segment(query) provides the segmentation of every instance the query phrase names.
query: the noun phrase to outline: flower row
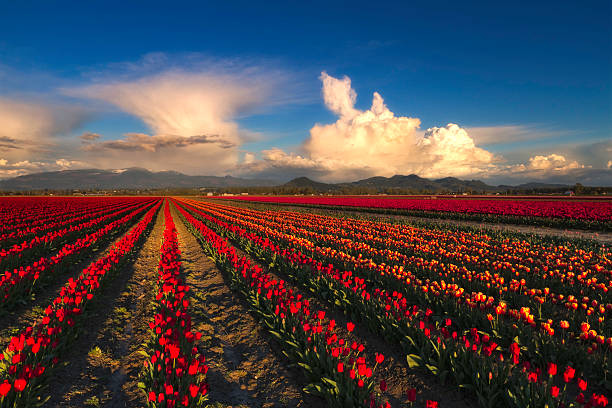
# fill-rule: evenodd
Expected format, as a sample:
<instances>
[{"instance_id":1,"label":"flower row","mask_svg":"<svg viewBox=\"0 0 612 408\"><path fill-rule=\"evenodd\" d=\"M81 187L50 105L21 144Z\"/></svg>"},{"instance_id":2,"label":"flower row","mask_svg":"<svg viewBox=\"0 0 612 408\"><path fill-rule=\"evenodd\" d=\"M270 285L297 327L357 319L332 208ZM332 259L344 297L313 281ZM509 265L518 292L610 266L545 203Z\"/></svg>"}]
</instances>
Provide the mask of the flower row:
<instances>
[{"instance_id":1,"label":"flower row","mask_svg":"<svg viewBox=\"0 0 612 408\"><path fill-rule=\"evenodd\" d=\"M10 343L0 357L0 407L30 407L39 405L44 399L45 375L60 362L61 354L68 351L69 344L78 334L78 324L83 318L89 304L114 272L117 272L144 238L151 227L153 218L159 208L161 200L153 208L149 209L140 222L113 246L107 255L97 260L84 269L76 279L70 278L59 294L44 310L44 317L17 335L12 337Z\"/></svg>"},{"instance_id":2,"label":"flower row","mask_svg":"<svg viewBox=\"0 0 612 408\"><path fill-rule=\"evenodd\" d=\"M469 385L473 391L477 391L480 398L498 398L500 390L509 389L508 378L512 379L512 397L509 402L520 405L520 400L536 391L542 403L554 402L560 394L548 392L551 382L532 384L527 374L538 373L539 368L535 367L527 373L525 365L518 365L518 353L501 353L501 339L495 339L474 328L466 331L469 338L456 332L456 323L448 317L434 316L431 309L410 305L401 293L369 288L364 280L348 272L341 272L330 265L325 267L320 263L292 248L283 249L262 238L225 223L196 210L191 210L230 233L234 239L241 240L243 249L264 257L264 261L276 265L278 269L299 277L301 284L309 286L313 293L337 293L337 298L328 300L353 312L362 307L362 317L385 337L399 343L408 352L410 365L417 365L417 361L442 378L452 375L458 384L473 381ZM474 370L480 370L480 376L473 377ZM532 365L522 357L521 363ZM410 357L409 353L418 353Z\"/></svg>"},{"instance_id":3,"label":"flower row","mask_svg":"<svg viewBox=\"0 0 612 408\"><path fill-rule=\"evenodd\" d=\"M192 407L203 407L207 398L208 388L205 378L208 368L203 354L199 352L195 342L201 338L201 333L192 331L188 297L189 288L182 280L180 276L181 265L176 228L166 200L164 208L165 227L158 270L156 304L156 314L149 324L151 336L147 344L147 349L141 386L146 393L149 406L158 408L179 406Z\"/></svg>"},{"instance_id":4,"label":"flower row","mask_svg":"<svg viewBox=\"0 0 612 408\"><path fill-rule=\"evenodd\" d=\"M138 215L143 213L153 202L149 204L140 205L135 209L130 208L104 217L106 222L111 221L96 231L79 238L74 242L66 244L53 255L42 258L30 265L21 265L13 270L5 272L0 278L0 307L11 306L34 290L40 278L50 278L54 271L76 260L76 257L81 256L95 243L102 239L109 238L111 233L124 230L131 225L130 221L136 220ZM120 215L129 210L128 214Z\"/></svg>"},{"instance_id":5,"label":"flower row","mask_svg":"<svg viewBox=\"0 0 612 408\"><path fill-rule=\"evenodd\" d=\"M369 366L366 358L365 347L357 342L342 337L334 319L327 319L325 310L312 310L308 299L288 288L283 280L276 279L246 258L238 255L236 249L212 230L181 207L177 206L188 227L199 240L207 253L215 259L220 269L228 275L233 288L244 295L250 305L258 315L269 332L277 339L287 356L301 367L310 383L304 390L324 398L329 406L342 407L347 406L364 407L375 406L386 407L388 403L377 402L376 385L372 377L378 365L384 361L383 354L376 354L374 366ZM346 329L349 333L354 329L354 325L349 322ZM383 383L381 389L387 387Z\"/></svg>"}]
</instances>

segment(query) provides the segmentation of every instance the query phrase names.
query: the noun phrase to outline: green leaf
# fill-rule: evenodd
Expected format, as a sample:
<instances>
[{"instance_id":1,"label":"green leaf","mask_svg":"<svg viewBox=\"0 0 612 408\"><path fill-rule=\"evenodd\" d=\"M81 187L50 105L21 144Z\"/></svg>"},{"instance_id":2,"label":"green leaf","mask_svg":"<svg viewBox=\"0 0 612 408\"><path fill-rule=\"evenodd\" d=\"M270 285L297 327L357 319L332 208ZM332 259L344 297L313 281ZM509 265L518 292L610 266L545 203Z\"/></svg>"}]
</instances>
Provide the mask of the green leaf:
<instances>
[{"instance_id":1,"label":"green leaf","mask_svg":"<svg viewBox=\"0 0 612 408\"><path fill-rule=\"evenodd\" d=\"M298 365L304 369L309 372L312 372L312 368L311 366L307 364L302 362L298 362Z\"/></svg>"},{"instance_id":2,"label":"green leaf","mask_svg":"<svg viewBox=\"0 0 612 408\"><path fill-rule=\"evenodd\" d=\"M280 333L272 330L269 330L269 332L271 335L279 340L282 340L282 337Z\"/></svg>"},{"instance_id":3,"label":"green leaf","mask_svg":"<svg viewBox=\"0 0 612 408\"><path fill-rule=\"evenodd\" d=\"M338 386L336 382L335 381L325 377L323 377L321 378L322 382L323 382L333 387L338 388Z\"/></svg>"},{"instance_id":4,"label":"green leaf","mask_svg":"<svg viewBox=\"0 0 612 408\"><path fill-rule=\"evenodd\" d=\"M437 376L439 372L438 367L429 364L425 364L426 367L432 374Z\"/></svg>"},{"instance_id":5,"label":"green leaf","mask_svg":"<svg viewBox=\"0 0 612 408\"><path fill-rule=\"evenodd\" d=\"M421 357L415 354L410 354L406 356L409 367L412 368L418 367L422 365L423 361Z\"/></svg>"},{"instance_id":6,"label":"green leaf","mask_svg":"<svg viewBox=\"0 0 612 408\"><path fill-rule=\"evenodd\" d=\"M317 395L323 395L324 393L323 389L320 385L316 384L309 384L302 389L305 393Z\"/></svg>"},{"instance_id":7,"label":"green leaf","mask_svg":"<svg viewBox=\"0 0 612 408\"><path fill-rule=\"evenodd\" d=\"M298 349L299 347L299 346L296 342L288 340L285 340L285 343L293 348Z\"/></svg>"}]
</instances>

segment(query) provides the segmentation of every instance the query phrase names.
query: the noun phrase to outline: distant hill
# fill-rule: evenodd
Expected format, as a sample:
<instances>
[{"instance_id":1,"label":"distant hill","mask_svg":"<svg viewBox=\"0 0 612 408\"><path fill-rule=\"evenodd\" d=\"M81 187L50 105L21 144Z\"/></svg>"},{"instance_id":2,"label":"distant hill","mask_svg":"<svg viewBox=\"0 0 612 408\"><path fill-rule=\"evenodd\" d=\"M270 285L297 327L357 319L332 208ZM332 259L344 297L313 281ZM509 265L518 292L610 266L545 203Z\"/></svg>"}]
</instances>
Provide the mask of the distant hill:
<instances>
[{"instance_id":1,"label":"distant hill","mask_svg":"<svg viewBox=\"0 0 612 408\"><path fill-rule=\"evenodd\" d=\"M311 188L317 191L326 191L335 187L333 184L328 184L314 181L306 177L298 177L282 185L282 187L293 188Z\"/></svg>"},{"instance_id":2,"label":"distant hill","mask_svg":"<svg viewBox=\"0 0 612 408\"><path fill-rule=\"evenodd\" d=\"M504 185L500 185L499 188L506 189L522 189L526 190L531 189L559 189L571 187L566 184L554 184L546 183L532 182L528 183L520 184L516 186Z\"/></svg>"},{"instance_id":3,"label":"distant hill","mask_svg":"<svg viewBox=\"0 0 612 408\"><path fill-rule=\"evenodd\" d=\"M134 167L125 169L109 170L92 169L74 170L69 170L31 174L0 181L0 190L61 190L84 189L90 190L123 189L177 188L196 188L207 187L211 188L232 187L273 186L279 183L273 181L236 178L229 176L224 177L210 176L191 176L173 171L152 172L146 169Z\"/></svg>"},{"instance_id":4,"label":"distant hill","mask_svg":"<svg viewBox=\"0 0 612 408\"><path fill-rule=\"evenodd\" d=\"M133 167L132 168L109 170L94 169L68 170L30 174L0 181L0 190L7 191L50 190L126 190L153 189L180 189L207 188L237 192L244 190L253 193L277 193L281 194L310 193L357 194L368 193L455 193L466 192L485 193L511 191L541 191L553 190L558 193L573 187L567 184L553 184L532 182L515 186L505 185L495 186L489 185L479 180L463 180L451 177L432 180L414 175L397 175L390 177L373 177L352 182L338 183L326 183L315 181L306 177L299 177L283 184L277 180L210 176L192 176L174 171L153 172L143 168Z\"/></svg>"},{"instance_id":5,"label":"distant hill","mask_svg":"<svg viewBox=\"0 0 612 408\"><path fill-rule=\"evenodd\" d=\"M393 192L393 190L403 191L410 190L417 191L440 192L490 191L502 191L497 187L488 185L481 181L477 180L466 181L450 177L437 180L432 180L420 177L416 175L397 175L390 177L373 177L353 182L347 183L327 184L314 181L306 177L296 178L281 186L287 188L309 189L315 192L326 193L340 193L352 190L359 189L368 190L374 192Z\"/></svg>"}]
</instances>

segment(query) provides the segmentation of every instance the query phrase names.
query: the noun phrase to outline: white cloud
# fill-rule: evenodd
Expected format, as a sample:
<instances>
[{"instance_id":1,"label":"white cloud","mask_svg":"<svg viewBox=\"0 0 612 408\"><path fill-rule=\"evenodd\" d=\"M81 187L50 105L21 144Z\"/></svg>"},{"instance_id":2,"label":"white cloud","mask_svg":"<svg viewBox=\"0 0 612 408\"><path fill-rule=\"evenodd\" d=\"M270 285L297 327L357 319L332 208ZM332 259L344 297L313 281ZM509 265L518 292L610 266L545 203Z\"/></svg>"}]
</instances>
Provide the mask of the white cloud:
<instances>
[{"instance_id":1,"label":"white cloud","mask_svg":"<svg viewBox=\"0 0 612 408\"><path fill-rule=\"evenodd\" d=\"M94 141L98 140L101 136L100 134L89 132L85 132L78 137L85 143Z\"/></svg>"},{"instance_id":2,"label":"white cloud","mask_svg":"<svg viewBox=\"0 0 612 408\"><path fill-rule=\"evenodd\" d=\"M577 161L568 161L564 156L556 154L551 154L547 156L538 155L530 158L528 164L524 167L528 170L532 170L539 171L537 170L553 171L560 172L580 168L584 168L584 165L579 164Z\"/></svg>"},{"instance_id":3,"label":"white cloud","mask_svg":"<svg viewBox=\"0 0 612 408\"><path fill-rule=\"evenodd\" d=\"M140 118L151 130L151 134L137 133L126 133L122 139L104 140L91 132L81 136L87 161L105 167L124 167L125 161L155 170L171 169L194 174L218 174L230 171L235 167L241 154L238 149L241 144L253 138L254 132L239 128L237 118L292 100L290 96L283 95L278 90L288 82L289 75L280 71L251 66L229 61L195 61L191 71L172 67L155 70L168 61L164 55L152 55L140 63L121 67L129 74L121 80L103 78L97 84L62 90L70 96L106 102L125 112ZM288 85L287 90L294 89L292 85Z\"/></svg>"},{"instance_id":4,"label":"white cloud","mask_svg":"<svg viewBox=\"0 0 612 408\"><path fill-rule=\"evenodd\" d=\"M196 135L214 135L235 143L238 139L239 130L235 120L237 115L250 111L263 104L266 98L270 94L272 83L267 77L255 75L250 78L246 73L232 74L225 74L213 72L188 72L180 70L173 70L134 80L119 82L112 81L107 83L92 85L65 91L70 95L102 100L110 103L122 110L140 118L150 127L154 134L168 134L188 137Z\"/></svg>"},{"instance_id":5,"label":"white cloud","mask_svg":"<svg viewBox=\"0 0 612 408\"><path fill-rule=\"evenodd\" d=\"M250 164L254 163L256 159L254 154L252 153L247 152L244 156L243 161L244 164Z\"/></svg>"},{"instance_id":6,"label":"white cloud","mask_svg":"<svg viewBox=\"0 0 612 408\"><path fill-rule=\"evenodd\" d=\"M89 115L87 111L79 107L74 107L57 103L49 103L31 102L24 100L12 98L0 97L0 153L4 159L10 162L29 161L36 161L46 157L56 155L54 151L62 142L62 137L79 127Z\"/></svg>"},{"instance_id":7,"label":"white cloud","mask_svg":"<svg viewBox=\"0 0 612 408\"><path fill-rule=\"evenodd\" d=\"M15 177L32 173L40 172L64 170L80 168L86 167L86 163L75 160L68 160L64 158L60 158L54 161L37 161L23 160L14 162L10 162L9 160L2 158L0 161L0 178L6 178Z\"/></svg>"},{"instance_id":8,"label":"white cloud","mask_svg":"<svg viewBox=\"0 0 612 408\"><path fill-rule=\"evenodd\" d=\"M50 137L68 133L80 125L87 118L87 113L80 108L57 104L46 104L2 97L0 95L0 136L3 142L14 141L16 150L24 147L18 142L46 142Z\"/></svg>"},{"instance_id":9,"label":"white cloud","mask_svg":"<svg viewBox=\"0 0 612 408\"><path fill-rule=\"evenodd\" d=\"M320 78L323 84L323 88L322 90L324 102L328 108L342 118L350 119L360 112L354 108L357 96L356 92L351 88L351 80L345 75L341 81L330 76L325 72L322 72Z\"/></svg>"},{"instance_id":10,"label":"white cloud","mask_svg":"<svg viewBox=\"0 0 612 408\"><path fill-rule=\"evenodd\" d=\"M87 165L83 162L76 160L69 160L62 158L61 158L57 160L56 159L55 164L62 170L78 167L81 168Z\"/></svg>"},{"instance_id":11,"label":"white cloud","mask_svg":"<svg viewBox=\"0 0 612 408\"><path fill-rule=\"evenodd\" d=\"M317 124L310 131L310 136L301 147L302 153L286 153L278 148L265 151L261 162L243 165L243 171L266 173L273 169L312 171L327 181L343 180L372 175L385 176L414 173L426 177L463 176L486 171L494 165L495 158L493 154L476 146L473 140L465 130L454 124L449 124L445 127L428 129L424 134L419 131L420 119L397 116L387 108L380 94L374 93L371 108L365 111L355 109L356 94L348 77L336 79L323 72L320 77L323 84L323 98L328 109L340 116L335 123L324 125Z\"/></svg>"}]
</instances>

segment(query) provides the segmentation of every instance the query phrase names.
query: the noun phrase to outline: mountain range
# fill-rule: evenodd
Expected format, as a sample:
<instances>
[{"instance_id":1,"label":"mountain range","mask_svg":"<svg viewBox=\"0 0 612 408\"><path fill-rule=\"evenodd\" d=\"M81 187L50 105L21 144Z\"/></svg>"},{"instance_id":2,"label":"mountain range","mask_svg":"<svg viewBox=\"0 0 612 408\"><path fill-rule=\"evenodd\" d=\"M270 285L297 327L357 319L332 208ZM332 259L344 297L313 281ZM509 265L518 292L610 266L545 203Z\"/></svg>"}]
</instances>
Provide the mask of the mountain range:
<instances>
[{"instance_id":1,"label":"mountain range","mask_svg":"<svg viewBox=\"0 0 612 408\"><path fill-rule=\"evenodd\" d=\"M522 189L559 189L569 187L565 184L528 183L515 186L491 186L479 180L462 180L452 177L431 180L414 175L397 175L390 177L373 177L352 182L331 184L314 181L306 177L300 177L285 183L275 180L238 178L230 176L221 177L213 176L192 176L173 171L154 172L141 168L136 167L124 169L107 170L95 169L68 170L30 174L0 181L0 190L9 191L47 190L113 190L136 189L193 188L209 188L213 189L234 188L269 187L288 190L306 190L314 192L331 193L360 189L371 191L386 192L396 190L409 190L435 192L447 191L451 192L474 191L491 192Z\"/></svg>"},{"instance_id":2,"label":"mountain range","mask_svg":"<svg viewBox=\"0 0 612 408\"><path fill-rule=\"evenodd\" d=\"M132 168L111 170L89 169L56 171L52 172L34 173L0 181L0 190L70 190L146 189L165 188L186 188L209 187L213 188L232 187L273 186L280 183L268 180L242 179L229 176L224 177L210 176L191 176L173 171L167 171L153 172L143 168L134 167Z\"/></svg>"}]
</instances>

